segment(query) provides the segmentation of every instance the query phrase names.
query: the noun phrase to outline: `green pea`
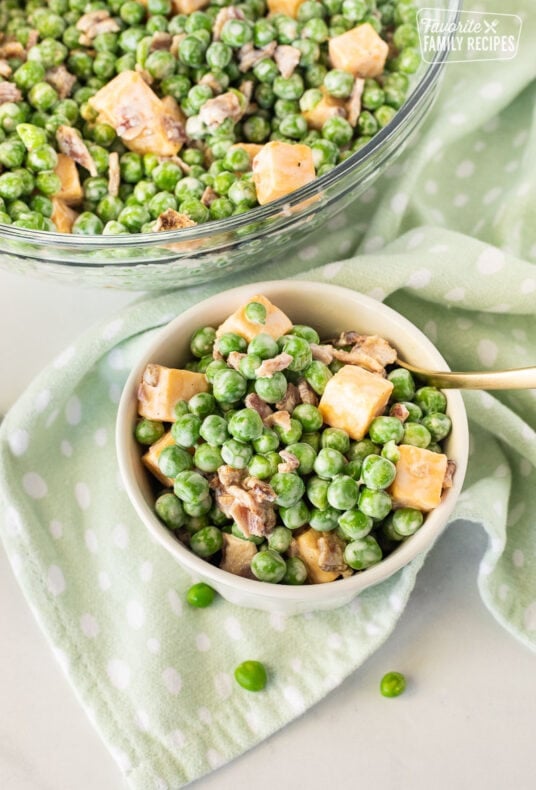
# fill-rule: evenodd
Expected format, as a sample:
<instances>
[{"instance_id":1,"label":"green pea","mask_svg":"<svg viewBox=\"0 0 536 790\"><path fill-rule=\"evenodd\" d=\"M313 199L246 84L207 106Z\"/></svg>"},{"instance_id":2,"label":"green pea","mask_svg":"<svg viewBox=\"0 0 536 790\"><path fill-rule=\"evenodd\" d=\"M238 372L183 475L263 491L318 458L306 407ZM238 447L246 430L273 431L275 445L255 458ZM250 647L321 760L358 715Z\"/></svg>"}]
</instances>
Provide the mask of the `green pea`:
<instances>
[{"instance_id":1,"label":"green pea","mask_svg":"<svg viewBox=\"0 0 536 790\"><path fill-rule=\"evenodd\" d=\"M160 470L166 477L173 478L184 471L192 468L193 464L192 456L182 448L175 445L171 445L162 450L158 458L158 465Z\"/></svg>"},{"instance_id":2,"label":"green pea","mask_svg":"<svg viewBox=\"0 0 536 790\"><path fill-rule=\"evenodd\" d=\"M388 374L388 379L393 385L393 391L391 396L392 400L399 401L411 401L415 394L415 384L411 373L407 370L403 368L396 368Z\"/></svg>"},{"instance_id":3,"label":"green pea","mask_svg":"<svg viewBox=\"0 0 536 790\"><path fill-rule=\"evenodd\" d=\"M292 531L284 526L277 526L268 536L268 547L281 554L287 551L290 545L292 538Z\"/></svg>"},{"instance_id":4,"label":"green pea","mask_svg":"<svg viewBox=\"0 0 536 790\"><path fill-rule=\"evenodd\" d=\"M309 509L304 501L302 500L289 507L279 507L279 515L285 526L286 527L291 530L299 528L308 523L310 515Z\"/></svg>"},{"instance_id":5,"label":"green pea","mask_svg":"<svg viewBox=\"0 0 536 790\"><path fill-rule=\"evenodd\" d=\"M277 450L280 444L279 438L277 434L274 430L265 427L261 436L253 441L253 447L257 453L264 454Z\"/></svg>"},{"instance_id":6,"label":"green pea","mask_svg":"<svg viewBox=\"0 0 536 790\"><path fill-rule=\"evenodd\" d=\"M390 410L390 414L393 414L394 410L397 405L403 406L408 412L408 420L412 422L419 422L422 418L423 414L421 408L416 404L412 402L408 401L401 401L400 404L393 404Z\"/></svg>"},{"instance_id":7,"label":"green pea","mask_svg":"<svg viewBox=\"0 0 536 790\"><path fill-rule=\"evenodd\" d=\"M424 517L422 512L418 510L410 508L401 508L393 512L392 519L392 524L395 532L404 537L412 536L422 525L424 521Z\"/></svg>"},{"instance_id":8,"label":"green pea","mask_svg":"<svg viewBox=\"0 0 536 790\"><path fill-rule=\"evenodd\" d=\"M344 511L352 509L357 504L359 485L354 479L347 475L338 475L332 479L329 485L327 493L327 499L330 506L338 510Z\"/></svg>"},{"instance_id":9,"label":"green pea","mask_svg":"<svg viewBox=\"0 0 536 790\"><path fill-rule=\"evenodd\" d=\"M96 235L101 234L104 226L102 222L98 216L89 211L83 211L76 219L72 227L72 233L76 235ZM42 186L38 187L43 191ZM36 184L40 184L38 180Z\"/></svg>"},{"instance_id":10,"label":"green pea","mask_svg":"<svg viewBox=\"0 0 536 790\"><path fill-rule=\"evenodd\" d=\"M264 325L266 322L267 315L267 311L265 305L261 303L257 302L251 302L246 305L244 313L247 320L253 323Z\"/></svg>"},{"instance_id":11,"label":"green pea","mask_svg":"<svg viewBox=\"0 0 536 790\"><path fill-rule=\"evenodd\" d=\"M174 492L183 503L196 503L205 499L209 494L209 485L207 479L197 472L186 468L175 476Z\"/></svg>"},{"instance_id":12,"label":"green pea","mask_svg":"<svg viewBox=\"0 0 536 790\"><path fill-rule=\"evenodd\" d=\"M241 399L246 393L247 383L246 379L237 371L225 368L217 371L214 375L212 383L213 385L213 394L216 400L221 403L234 403ZM208 367L206 373L208 377Z\"/></svg>"},{"instance_id":13,"label":"green pea","mask_svg":"<svg viewBox=\"0 0 536 790\"><path fill-rule=\"evenodd\" d=\"M347 98L351 95L354 84L354 76L348 72L338 69L335 69L328 71L324 79L324 87L329 94L337 98Z\"/></svg>"},{"instance_id":14,"label":"green pea","mask_svg":"<svg viewBox=\"0 0 536 790\"><path fill-rule=\"evenodd\" d=\"M364 570L378 563L382 558L382 551L378 543L373 536L368 536L353 541L346 546L344 552L344 559L347 564L355 570Z\"/></svg>"},{"instance_id":15,"label":"green pea","mask_svg":"<svg viewBox=\"0 0 536 790\"><path fill-rule=\"evenodd\" d=\"M272 466L268 458L260 454L254 454L248 464L248 473L252 476L262 480L266 480L272 476L273 472Z\"/></svg>"},{"instance_id":16,"label":"green pea","mask_svg":"<svg viewBox=\"0 0 536 790\"><path fill-rule=\"evenodd\" d=\"M231 528L231 533L233 536L246 541L252 543L256 545L260 545L264 543L264 538L260 536L252 535L246 536L234 521Z\"/></svg>"},{"instance_id":17,"label":"green pea","mask_svg":"<svg viewBox=\"0 0 536 790\"><path fill-rule=\"evenodd\" d=\"M312 352L308 341L296 335L287 335L282 338L281 346L281 350L291 356L292 360L288 369L295 372L302 371L310 365L312 361Z\"/></svg>"},{"instance_id":18,"label":"green pea","mask_svg":"<svg viewBox=\"0 0 536 790\"><path fill-rule=\"evenodd\" d=\"M297 557L293 557L286 560L286 571L282 581L283 584L296 585L300 585L305 583L307 579L307 568L301 559Z\"/></svg>"},{"instance_id":19,"label":"green pea","mask_svg":"<svg viewBox=\"0 0 536 790\"><path fill-rule=\"evenodd\" d=\"M190 412L200 418L203 419L214 412L216 405L214 397L210 393L202 392L194 395L188 402L188 407Z\"/></svg>"},{"instance_id":20,"label":"green pea","mask_svg":"<svg viewBox=\"0 0 536 790\"><path fill-rule=\"evenodd\" d=\"M312 505L316 508L322 510L328 508L328 503L327 494L330 483L330 479L324 479L317 476L312 476L307 482L307 496Z\"/></svg>"},{"instance_id":21,"label":"green pea","mask_svg":"<svg viewBox=\"0 0 536 790\"><path fill-rule=\"evenodd\" d=\"M284 427L283 425L275 424L274 429L281 443L287 445L292 445L298 443L302 433L302 427L300 422L291 418L290 421L290 427Z\"/></svg>"},{"instance_id":22,"label":"green pea","mask_svg":"<svg viewBox=\"0 0 536 790\"><path fill-rule=\"evenodd\" d=\"M168 492L158 497L155 503L155 510L160 519L171 529L178 529L185 525L186 517L182 504L175 494Z\"/></svg>"},{"instance_id":23,"label":"green pea","mask_svg":"<svg viewBox=\"0 0 536 790\"><path fill-rule=\"evenodd\" d=\"M309 522L310 526L317 531L323 532L335 530L338 526L338 519L341 512L332 507L328 506L327 508L321 510L315 508L311 509Z\"/></svg>"},{"instance_id":24,"label":"green pea","mask_svg":"<svg viewBox=\"0 0 536 790\"><path fill-rule=\"evenodd\" d=\"M399 696L405 691L406 685L406 680L403 674L393 671L385 674L382 678L380 684L380 692L385 697L391 698Z\"/></svg>"},{"instance_id":25,"label":"green pea","mask_svg":"<svg viewBox=\"0 0 536 790\"><path fill-rule=\"evenodd\" d=\"M239 371L245 378L251 381L256 379L256 370L262 364L262 360L257 354L247 354L239 361Z\"/></svg>"},{"instance_id":26,"label":"green pea","mask_svg":"<svg viewBox=\"0 0 536 790\"><path fill-rule=\"evenodd\" d=\"M199 358L212 353L216 336L215 328L206 326L199 329L194 332L190 340L190 349L193 355Z\"/></svg>"},{"instance_id":27,"label":"green pea","mask_svg":"<svg viewBox=\"0 0 536 790\"><path fill-rule=\"evenodd\" d=\"M374 491L385 489L392 483L396 475L396 468L394 464L386 458L375 454L365 457L362 466L362 477L363 481L368 488Z\"/></svg>"},{"instance_id":28,"label":"green pea","mask_svg":"<svg viewBox=\"0 0 536 790\"><path fill-rule=\"evenodd\" d=\"M364 513L377 521L384 519L389 513L392 507L392 502L391 498L387 492L383 490L373 490L366 487L361 490L358 501L358 508Z\"/></svg>"},{"instance_id":29,"label":"green pea","mask_svg":"<svg viewBox=\"0 0 536 790\"><path fill-rule=\"evenodd\" d=\"M431 432L422 424L410 422L406 422L404 425L403 443L419 447L424 449L428 447L432 440Z\"/></svg>"},{"instance_id":30,"label":"green pea","mask_svg":"<svg viewBox=\"0 0 536 790\"><path fill-rule=\"evenodd\" d=\"M304 377L308 383L317 394L322 395L327 383L332 376L331 372L327 366L318 360L313 360L307 368L303 372Z\"/></svg>"},{"instance_id":31,"label":"green pea","mask_svg":"<svg viewBox=\"0 0 536 790\"><path fill-rule=\"evenodd\" d=\"M348 452L350 445L350 439L348 433L342 429L330 427L324 430L321 435L321 446L324 448L329 448L337 450L344 455Z\"/></svg>"},{"instance_id":32,"label":"green pea","mask_svg":"<svg viewBox=\"0 0 536 790\"><path fill-rule=\"evenodd\" d=\"M182 416L175 421L171 428L171 433L177 445L183 448L189 448L194 446L199 439L201 424L201 418L194 414L189 413Z\"/></svg>"},{"instance_id":33,"label":"green pea","mask_svg":"<svg viewBox=\"0 0 536 790\"><path fill-rule=\"evenodd\" d=\"M215 590L205 583L199 582L190 587L187 592L186 597L187 603L192 606L198 608L205 608L209 606L213 603L215 596Z\"/></svg>"},{"instance_id":34,"label":"green pea","mask_svg":"<svg viewBox=\"0 0 536 790\"><path fill-rule=\"evenodd\" d=\"M195 554L203 558L209 557L220 551L223 545L223 537L221 531L216 527L212 526L208 526L201 529L191 536L190 541L190 547Z\"/></svg>"},{"instance_id":35,"label":"green pea","mask_svg":"<svg viewBox=\"0 0 536 790\"><path fill-rule=\"evenodd\" d=\"M222 356L227 357L232 352L238 352L245 353L247 346L246 340L241 336L235 333L229 332L220 336L216 341L216 348Z\"/></svg>"},{"instance_id":36,"label":"green pea","mask_svg":"<svg viewBox=\"0 0 536 790\"><path fill-rule=\"evenodd\" d=\"M222 444L221 449L221 454L225 463L235 468L240 469L246 468L251 459L253 452L249 445L235 439L229 439Z\"/></svg>"},{"instance_id":37,"label":"green pea","mask_svg":"<svg viewBox=\"0 0 536 790\"><path fill-rule=\"evenodd\" d=\"M259 438L263 434L264 426L261 417L254 409L249 408L245 408L236 412L231 418L228 423L228 430L234 438L244 442L249 442Z\"/></svg>"},{"instance_id":38,"label":"green pea","mask_svg":"<svg viewBox=\"0 0 536 790\"><path fill-rule=\"evenodd\" d=\"M253 33L251 27L247 21L238 19L229 19L224 25L221 31L221 40L227 45L232 48L240 48L251 41L253 37Z\"/></svg>"},{"instance_id":39,"label":"green pea","mask_svg":"<svg viewBox=\"0 0 536 790\"><path fill-rule=\"evenodd\" d=\"M200 500L191 502L185 501L183 504L184 511L190 516L195 518L206 516L211 510L213 505L212 496L207 495Z\"/></svg>"},{"instance_id":40,"label":"green pea","mask_svg":"<svg viewBox=\"0 0 536 790\"><path fill-rule=\"evenodd\" d=\"M287 388L287 381L284 375L281 371L277 371L271 377L261 377L256 379L254 383L255 392L267 403L274 404L281 400L285 395Z\"/></svg>"},{"instance_id":41,"label":"green pea","mask_svg":"<svg viewBox=\"0 0 536 790\"><path fill-rule=\"evenodd\" d=\"M177 419L189 413L188 401L183 400L179 400L174 404L173 411L175 419Z\"/></svg>"},{"instance_id":42,"label":"green pea","mask_svg":"<svg viewBox=\"0 0 536 790\"><path fill-rule=\"evenodd\" d=\"M151 445L164 435L165 430L162 422L143 418L137 424L135 430L135 435L138 442L143 445Z\"/></svg>"},{"instance_id":43,"label":"green pea","mask_svg":"<svg viewBox=\"0 0 536 790\"><path fill-rule=\"evenodd\" d=\"M305 485L303 481L297 474L286 472L281 473L277 472L270 480L270 484L276 494L276 498L275 502L278 506L288 508L298 503L305 493Z\"/></svg>"},{"instance_id":44,"label":"green pea","mask_svg":"<svg viewBox=\"0 0 536 790\"><path fill-rule=\"evenodd\" d=\"M220 449L216 446L206 443L198 446L195 451L194 456L194 466L204 472L216 472L219 467L223 464L223 460Z\"/></svg>"},{"instance_id":45,"label":"green pea","mask_svg":"<svg viewBox=\"0 0 536 790\"><path fill-rule=\"evenodd\" d=\"M227 421L219 415L215 414L212 414L204 418L199 431L200 436L210 445L219 446L229 439L229 435L227 427Z\"/></svg>"},{"instance_id":46,"label":"green pea","mask_svg":"<svg viewBox=\"0 0 536 790\"><path fill-rule=\"evenodd\" d=\"M270 549L258 552L253 557L251 561L250 567L253 574L258 580L276 584L280 582L285 574L286 570L286 562L277 551Z\"/></svg>"},{"instance_id":47,"label":"green pea","mask_svg":"<svg viewBox=\"0 0 536 790\"><path fill-rule=\"evenodd\" d=\"M309 326L305 325L298 324L293 326L292 330L292 334L301 337L310 343L320 344L320 338L317 331L313 328Z\"/></svg>"},{"instance_id":48,"label":"green pea","mask_svg":"<svg viewBox=\"0 0 536 790\"><path fill-rule=\"evenodd\" d=\"M322 448L319 452L314 463L314 470L317 475L324 479L330 479L341 473L346 463L345 457L337 450L330 448Z\"/></svg>"},{"instance_id":49,"label":"green pea","mask_svg":"<svg viewBox=\"0 0 536 790\"><path fill-rule=\"evenodd\" d=\"M447 437L451 430L452 424L450 419L446 414L439 412L430 412L422 419L422 424L429 432L433 442L439 442Z\"/></svg>"},{"instance_id":50,"label":"green pea","mask_svg":"<svg viewBox=\"0 0 536 790\"><path fill-rule=\"evenodd\" d=\"M221 370L228 370L226 362L223 360L214 360L209 363L205 369L205 375L209 383L213 384L216 373Z\"/></svg>"},{"instance_id":51,"label":"green pea","mask_svg":"<svg viewBox=\"0 0 536 790\"><path fill-rule=\"evenodd\" d=\"M388 441L384 446L381 451L381 456L387 459L395 464L399 461L400 457L400 453L399 449L397 445L394 441Z\"/></svg>"},{"instance_id":52,"label":"green pea","mask_svg":"<svg viewBox=\"0 0 536 790\"><path fill-rule=\"evenodd\" d=\"M355 442L351 442L347 455L349 461L357 460L362 462L368 455L380 453L380 449L370 438Z\"/></svg>"},{"instance_id":53,"label":"green pea","mask_svg":"<svg viewBox=\"0 0 536 790\"><path fill-rule=\"evenodd\" d=\"M296 406L292 414L293 418L298 420L302 425L305 432L316 432L323 426L323 418L318 408L311 404L302 403Z\"/></svg>"},{"instance_id":54,"label":"green pea","mask_svg":"<svg viewBox=\"0 0 536 790\"><path fill-rule=\"evenodd\" d=\"M240 686L249 691L256 692L263 690L267 682L267 674L264 665L257 661L249 660L241 663L235 670L234 675L237 682Z\"/></svg>"},{"instance_id":55,"label":"green pea","mask_svg":"<svg viewBox=\"0 0 536 790\"><path fill-rule=\"evenodd\" d=\"M316 454L315 450L308 444L303 442L288 443L287 451L296 457L299 462L299 465L296 471L301 475L309 475L313 470Z\"/></svg>"},{"instance_id":56,"label":"green pea","mask_svg":"<svg viewBox=\"0 0 536 790\"><path fill-rule=\"evenodd\" d=\"M434 413L445 413L447 404L447 400L445 395L441 391L434 387L427 387L429 386L420 388L416 391L414 401L420 407L425 414Z\"/></svg>"},{"instance_id":57,"label":"green pea","mask_svg":"<svg viewBox=\"0 0 536 790\"><path fill-rule=\"evenodd\" d=\"M374 523L372 518L361 511L357 509L349 509L339 516L338 523L343 535L347 540L352 541L366 537L372 530Z\"/></svg>"}]
</instances>

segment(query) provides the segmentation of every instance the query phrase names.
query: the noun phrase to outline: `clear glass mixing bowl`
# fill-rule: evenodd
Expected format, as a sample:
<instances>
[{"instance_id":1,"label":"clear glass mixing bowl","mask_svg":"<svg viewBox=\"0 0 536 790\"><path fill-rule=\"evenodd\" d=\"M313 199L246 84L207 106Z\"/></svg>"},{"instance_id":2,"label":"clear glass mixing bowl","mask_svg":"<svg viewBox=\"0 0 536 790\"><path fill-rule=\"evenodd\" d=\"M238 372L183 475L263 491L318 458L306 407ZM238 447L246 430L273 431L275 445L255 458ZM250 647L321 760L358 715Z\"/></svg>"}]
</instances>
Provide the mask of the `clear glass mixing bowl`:
<instances>
[{"instance_id":1,"label":"clear glass mixing bowl","mask_svg":"<svg viewBox=\"0 0 536 790\"><path fill-rule=\"evenodd\" d=\"M326 174L288 196L243 214L177 231L147 234L83 237L57 233L30 231L0 224L0 267L24 274L43 275L67 282L99 287L111 287L134 290L155 290L199 284L245 268L259 267L266 262L286 255L364 192L401 152L427 114L437 93L446 53L432 64L422 63L407 101L392 120L364 147ZM461 0L427 0L422 6L441 8L452 20L461 8Z\"/></svg>"}]
</instances>

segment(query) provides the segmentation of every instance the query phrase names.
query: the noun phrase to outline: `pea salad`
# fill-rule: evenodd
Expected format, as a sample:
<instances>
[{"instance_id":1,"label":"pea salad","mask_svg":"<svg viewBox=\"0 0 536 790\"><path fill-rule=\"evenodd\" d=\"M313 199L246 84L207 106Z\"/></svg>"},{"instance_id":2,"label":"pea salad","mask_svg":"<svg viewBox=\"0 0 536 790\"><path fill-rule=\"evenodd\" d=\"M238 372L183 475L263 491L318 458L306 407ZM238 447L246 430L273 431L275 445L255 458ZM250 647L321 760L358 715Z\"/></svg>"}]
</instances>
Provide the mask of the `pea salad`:
<instances>
[{"instance_id":1,"label":"pea salad","mask_svg":"<svg viewBox=\"0 0 536 790\"><path fill-rule=\"evenodd\" d=\"M383 338L350 330L323 342L314 327L296 324L263 295L253 296L217 327L200 327L190 338L191 359L182 370L151 363L146 366L138 390L138 419L134 435L143 448L142 460L153 478L156 516L194 553L230 573L266 582L297 585L324 583L349 576L375 565L421 528L428 513L440 504L445 490L451 487L455 466L442 450L451 429L445 394L433 386L417 387L411 373L396 364L396 350Z\"/></svg>"},{"instance_id":2,"label":"pea salad","mask_svg":"<svg viewBox=\"0 0 536 790\"><path fill-rule=\"evenodd\" d=\"M109 235L174 230L236 215L281 198L331 170L372 139L390 121L407 98L410 77L420 65L415 8L411 0L247 0L233 5L221 0L0 0L0 101L0 222L24 229L90 235Z\"/></svg>"}]
</instances>

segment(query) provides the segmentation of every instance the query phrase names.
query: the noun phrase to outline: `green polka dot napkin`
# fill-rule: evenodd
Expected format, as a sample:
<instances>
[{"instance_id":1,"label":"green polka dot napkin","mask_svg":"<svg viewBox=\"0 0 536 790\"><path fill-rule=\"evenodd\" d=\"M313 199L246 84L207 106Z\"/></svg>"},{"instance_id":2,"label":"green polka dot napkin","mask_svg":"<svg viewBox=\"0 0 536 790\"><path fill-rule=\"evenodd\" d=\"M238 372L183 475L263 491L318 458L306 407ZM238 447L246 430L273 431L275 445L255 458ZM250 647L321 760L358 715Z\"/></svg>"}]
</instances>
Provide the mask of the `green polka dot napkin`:
<instances>
[{"instance_id":1,"label":"green polka dot napkin","mask_svg":"<svg viewBox=\"0 0 536 790\"><path fill-rule=\"evenodd\" d=\"M114 320L93 330L66 349L32 385L7 416L0 431L0 534L22 589L81 702L114 755L130 786L139 790L175 790L248 749L312 705L364 661L388 637L406 603L423 558L338 611L288 618L240 609L220 599L207 610L192 610L183 601L191 579L148 535L131 508L119 479L113 439L117 401L129 370L158 327L191 304L223 287L218 284L164 295L133 304ZM296 257L249 273L248 280L294 276L341 284L385 300L421 327L456 369L520 366L536 364L536 268L536 202L536 131L531 113L536 101L533 47L536 20L527 14L531 3L518 0L515 11L525 15L519 55L513 61L448 65L440 97L429 120L399 162L354 205L302 248ZM484 602L506 629L532 649L536 647L536 535L533 525L536 502L536 391L466 394L472 438L468 478L455 515L483 525L490 538L477 580ZM268 667L271 682L261 694L248 694L233 681L233 668L245 658L260 658ZM224 282L230 287L246 279L243 275ZM484 5L502 11L499 2Z\"/></svg>"}]
</instances>

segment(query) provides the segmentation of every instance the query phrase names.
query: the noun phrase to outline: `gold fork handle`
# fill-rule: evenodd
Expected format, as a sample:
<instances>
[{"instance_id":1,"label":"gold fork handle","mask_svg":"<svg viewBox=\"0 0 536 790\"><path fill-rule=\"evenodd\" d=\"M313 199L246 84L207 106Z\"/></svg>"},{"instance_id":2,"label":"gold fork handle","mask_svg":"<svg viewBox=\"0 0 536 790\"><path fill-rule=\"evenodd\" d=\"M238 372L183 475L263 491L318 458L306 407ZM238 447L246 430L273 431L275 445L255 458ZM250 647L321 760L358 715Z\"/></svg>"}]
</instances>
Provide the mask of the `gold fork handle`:
<instances>
[{"instance_id":1,"label":"gold fork handle","mask_svg":"<svg viewBox=\"0 0 536 790\"><path fill-rule=\"evenodd\" d=\"M507 370L486 372L450 372L432 371L415 367L397 358L397 364L424 379L431 385L446 388L485 390L508 390L536 388L536 367L531 367Z\"/></svg>"}]
</instances>

